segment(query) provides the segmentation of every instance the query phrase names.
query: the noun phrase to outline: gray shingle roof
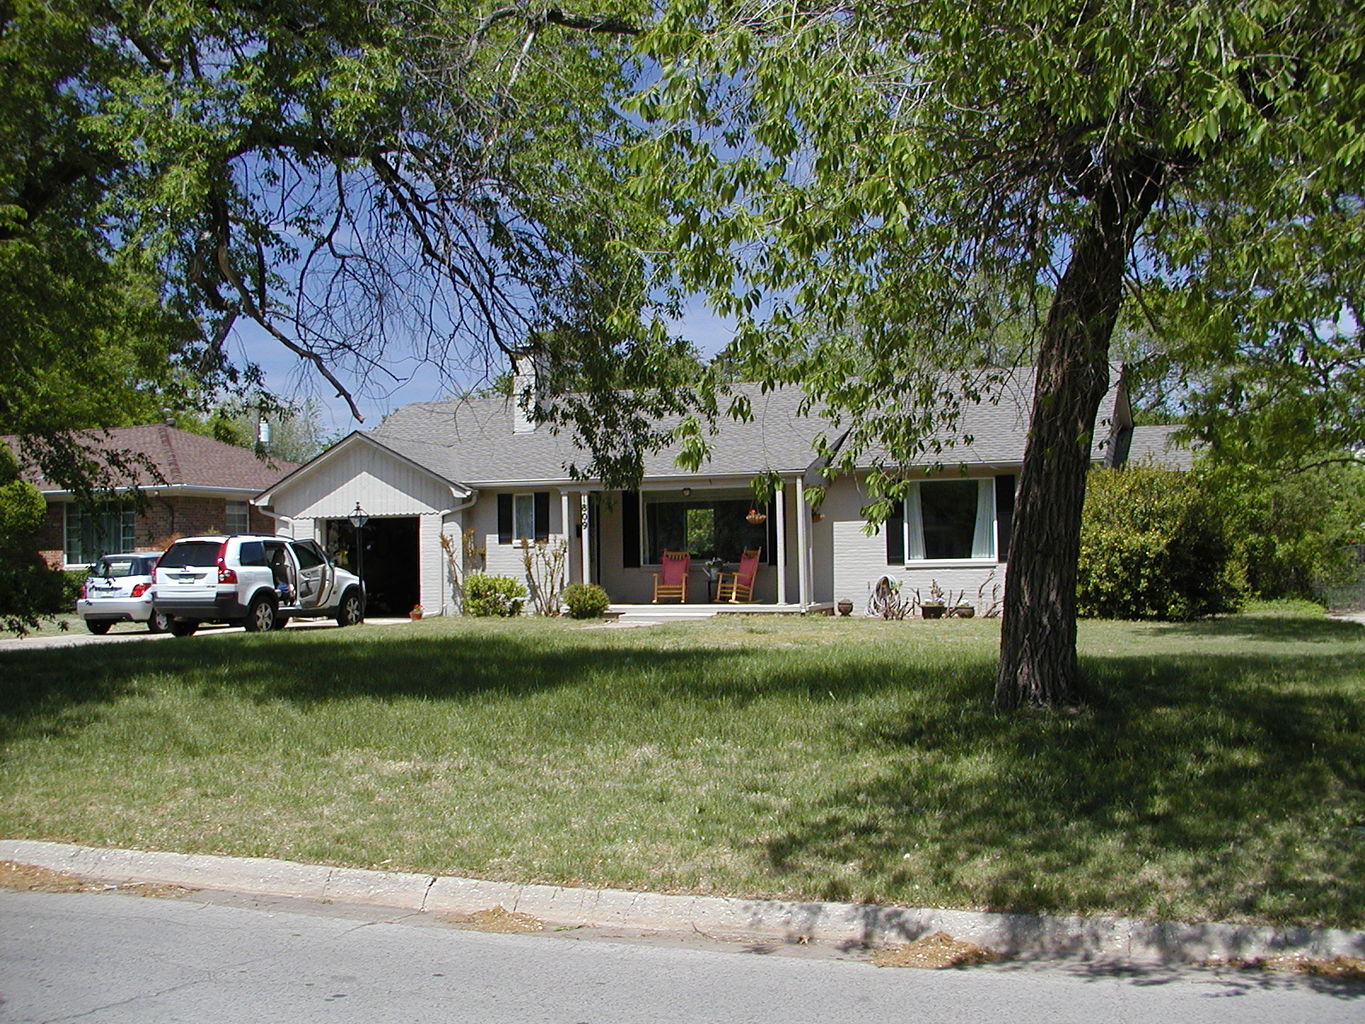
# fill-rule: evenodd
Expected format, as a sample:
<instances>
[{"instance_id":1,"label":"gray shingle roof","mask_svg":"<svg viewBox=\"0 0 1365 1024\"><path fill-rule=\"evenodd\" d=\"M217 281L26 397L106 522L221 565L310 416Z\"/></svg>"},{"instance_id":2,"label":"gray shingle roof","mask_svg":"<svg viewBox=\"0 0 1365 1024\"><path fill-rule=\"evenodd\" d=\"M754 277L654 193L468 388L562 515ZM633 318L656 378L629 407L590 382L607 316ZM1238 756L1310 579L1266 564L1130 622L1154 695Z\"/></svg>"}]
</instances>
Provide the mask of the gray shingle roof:
<instances>
[{"instance_id":1,"label":"gray shingle roof","mask_svg":"<svg viewBox=\"0 0 1365 1024\"><path fill-rule=\"evenodd\" d=\"M1130 464L1150 464L1161 468L1187 471L1192 468L1196 452L1191 447L1175 440L1175 434L1182 429L1182 425L1150 425L1133 427L1126 462Z\"/></svg>"},{"instance_id":2,"label":"gray shingle roof","mask_svg":"<svg viewBox=\"0 0 1365 1024\"><path fill-rule=\"evenodd\" d=\"M584 458L569 432L554 433L546 424L520 434L513 429L513 410L510 398L497 397L411 404L392 413L369 434L375 440L424 465L445 478L474 486L521 481L567 480L567 466ZM820 420L797 415L802 393L791 388L763 394L757 385L735 385L736 392L749 398L753 419L742 423L724 415L717 420L716 433L708 439L713 451L701 474L747 476L766 470L799 472L816 459L812 444L821 427ZM646 455L644 469L645 478L676 477L685 473L676 465L676 447ZM663 427L677 426L677 418L660 422Z\"/></svg>"},{"instance_id":3,"label":"gray shingle roof","mask_svg":"<svg viewBox=\"0 0 1365 1024\"><path fill-rule=\"evenodd\" d=\"M514 431L511 398L495 397L409 404L390 414L369 436L448 480L477 487L510 482L567 480L566 466L583 459L569 432L553 433L546 424L521 434ZM734 384L733 392L748 399L754 418L744 422L722 415L710 440L711 455L698 474L748 477L769 470L787 473L802 472L816 461L814 442L823 431L834 441L839 433L816 414L801 416L802 391L788 387L765 393L757 384ZM948 449L943 460L971 464L1022 463L1033 390L1033 372L1029 369L1009 373L992 398L964 407L959 423L960 433L973 436L973 443ZM646 456L644 470L645 479L685 476L676 463L676 446ZM1096 441L1097 448L1108 435L1107 420L1114 415L1120 397L1117 373L1101 410ZM886 457L885 451L871 451L860 463Z\"/></svg>"},{"instance_id":4,"label":"gray shingle roof","mask_svg":"<svg viewBox=\"0 0 1365 1024\"><path fill-rule=\"evenodd\" d=\"M930 439L948 445L939 457L944 465L1002 465L1023 463L1035 388L1034 368L1024 367L1007 371L1000 382L991 386L990 395L983 395L982 402L963 405L953 434L940 433ZM1126 421L1121 366L1112 365L1109 388L1098 410L1092 444L1092 459L1101 462L1107 455L1112 423ZM889 453L883 448L873 448L859 461L889 460ZM970 443L964 443L957 438L971 437Z\"/></svg>"}]
</instances>

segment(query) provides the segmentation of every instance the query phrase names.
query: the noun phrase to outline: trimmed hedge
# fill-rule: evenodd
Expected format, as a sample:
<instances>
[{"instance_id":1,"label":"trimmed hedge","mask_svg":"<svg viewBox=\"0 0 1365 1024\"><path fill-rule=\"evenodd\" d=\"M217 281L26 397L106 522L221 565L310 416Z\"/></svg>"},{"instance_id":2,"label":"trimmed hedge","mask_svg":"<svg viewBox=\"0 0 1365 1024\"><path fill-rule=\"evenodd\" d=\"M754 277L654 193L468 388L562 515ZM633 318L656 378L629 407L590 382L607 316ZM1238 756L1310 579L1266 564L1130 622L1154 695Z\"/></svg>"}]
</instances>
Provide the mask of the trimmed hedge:
<instances>
[{"instance_id":1,"label":"trimmed hedge","mask_svg":"<svg viewBox=\"0 0 1365 1024\"><path fill-rule=\"evenodd\" d=\"M1219 502L1202 490L1194 475L1142 465L1093 471L1088 482L1082 529L1077 596L1078 613L1087 618L1186 620L1237 609L1243 597L1241 582L1234 566L1227 522Z\"/></svg>"}]
</instances>

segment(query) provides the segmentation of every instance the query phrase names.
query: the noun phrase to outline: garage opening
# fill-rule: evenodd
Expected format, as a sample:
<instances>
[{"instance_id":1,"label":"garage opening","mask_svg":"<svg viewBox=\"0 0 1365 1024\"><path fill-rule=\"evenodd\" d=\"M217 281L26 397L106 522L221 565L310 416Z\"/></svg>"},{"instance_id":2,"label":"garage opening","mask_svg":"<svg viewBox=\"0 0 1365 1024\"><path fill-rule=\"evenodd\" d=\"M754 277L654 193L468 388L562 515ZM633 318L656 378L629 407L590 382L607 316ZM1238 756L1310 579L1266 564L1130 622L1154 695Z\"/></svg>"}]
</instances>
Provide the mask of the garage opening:
<instances>
[{"instance_id":1,"label":"garage opening","mask_svg":"<svg viewBox=\"0 0 1365 1024\"><path fill-rule=\"evenodd\" d=\"M405 616L420 600L419 557L419 517L372 517L359 533L364 542L363 573L367 595L367 614L374 616ZM353 572L360 572L356 543L357 531L348 519L331 519L326 524L327 546L342 566Z\"/></svg>"}]
</instances>

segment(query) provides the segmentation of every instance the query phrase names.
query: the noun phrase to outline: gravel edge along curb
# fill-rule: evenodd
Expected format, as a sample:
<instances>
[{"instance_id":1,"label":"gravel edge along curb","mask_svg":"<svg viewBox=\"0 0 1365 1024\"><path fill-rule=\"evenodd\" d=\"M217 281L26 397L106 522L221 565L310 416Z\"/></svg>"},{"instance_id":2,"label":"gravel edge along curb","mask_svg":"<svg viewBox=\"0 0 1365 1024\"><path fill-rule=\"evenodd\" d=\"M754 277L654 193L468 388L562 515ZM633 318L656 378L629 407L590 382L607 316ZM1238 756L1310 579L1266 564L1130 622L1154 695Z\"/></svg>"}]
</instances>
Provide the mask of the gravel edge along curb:
<instances>
[{"instance_id":1,"label":"gravel edge along curb","mask_svg":"<svg viewBox=\"0 0 1365 1024\"><path fill-rule=\"evenodd\" d=\"M311 865L278 860L106 849L28 840L0 840L0 858L113 883L160 883L244 893L385 906L417 912L468 914L497 906L559 926L617 927L648 931L699 932L713 937L892 945L941 931L1007 955L1066 959L1181 962L1288 955L1317 959L1365 955L1365 932L1325 929L1279 928L1215 923L1153 923L1127 918L1054 917L819 902L794 902L572 888Z\"/></svg>"}]
</instances>

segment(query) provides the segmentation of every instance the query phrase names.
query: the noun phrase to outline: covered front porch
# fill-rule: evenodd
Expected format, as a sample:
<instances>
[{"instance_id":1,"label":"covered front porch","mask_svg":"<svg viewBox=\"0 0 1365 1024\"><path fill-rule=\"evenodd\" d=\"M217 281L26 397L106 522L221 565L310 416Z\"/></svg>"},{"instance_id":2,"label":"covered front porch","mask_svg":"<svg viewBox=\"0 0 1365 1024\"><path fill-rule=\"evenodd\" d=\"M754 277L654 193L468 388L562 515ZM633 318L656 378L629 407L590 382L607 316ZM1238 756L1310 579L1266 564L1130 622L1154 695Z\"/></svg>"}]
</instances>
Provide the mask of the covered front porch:
<instances>
[{"instance_id":1,"label":"covered front porch","mask_svg":"<svg viewBox=\"0 0 1365 1024\"><path fill-rule=\"evenodd\" d=\"M639 491L580 492L575 578L602 586L621 615L647 612L654 617L694 618L726 613L789 614L806 612L833 600L817 582L817 547L829 548L817 542L817 520L804 496L804 476L786 476L767 502L755 502L747 479L699 478L648 481ZM743 550L760 550L759 565L753 581L752 601L716 601L719 576L737 572ZM655 578L661 574L664 551L689 553L686 596L655 599Z\"/></svg>"}]
</instances>

